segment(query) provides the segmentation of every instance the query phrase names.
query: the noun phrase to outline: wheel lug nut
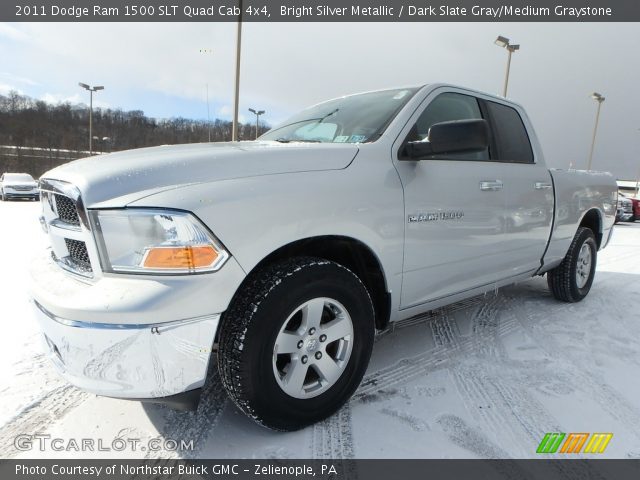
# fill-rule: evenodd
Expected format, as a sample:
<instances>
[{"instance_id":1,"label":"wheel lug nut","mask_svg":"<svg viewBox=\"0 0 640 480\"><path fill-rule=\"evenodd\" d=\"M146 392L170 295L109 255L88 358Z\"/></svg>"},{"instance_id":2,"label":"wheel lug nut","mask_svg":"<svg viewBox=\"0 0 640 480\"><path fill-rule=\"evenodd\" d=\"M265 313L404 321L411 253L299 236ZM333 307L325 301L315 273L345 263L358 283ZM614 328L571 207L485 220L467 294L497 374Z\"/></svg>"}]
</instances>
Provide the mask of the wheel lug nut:
<instances>
[{"instance_id":1,"label":"wheel lug nut","mask_svg":"<svg viewBox=\"0 0 640 480\"><path fill-rule=\"evenodd\" d=\"M319 339L320 339L320 342L325 342L327 338L327 336L323 334L324 335L321 335Z\"/></svg>"},{"instance_id":2,"label":"wheel lug nut","mask_svg":"<svg viewBox=\"0 0 640 480\"><path fill-rule=\"evenodd\" d=\"M312 327L312 328L309 329L309 334L312 335L315 333L316 329Z\"/></svg>"},{"instance_id":3,"label":"wheel lug nut","mask_svg":"<svg viewBox=\"0 0 640 480\"><path fill-rule=\"evenodd\" d=\"M322 358L322 353L319 351L315 353L315 358L318 359L318 360Z\"/></svg>"},{"instance_id":4,"label":"wheel lug nut","mask_svg":"<svg viewBox=\"0 0 640 480\"><path fill-rule=\"evenodd\" d=\"M306 355L302 357L301 360L303 364L306 364L308 362L308 358Z\"/></svg>"},{"instance_id":5,"label":"wheel lug nut","mask_svg":"<svg viewBox=\"0 0 640 480\"><path fill-rule=\"evenodd\" d=\"M300 349L303 347L304 342L301 340L300 340L297 345L297 348Z\"/></svg>"}]
</instances>

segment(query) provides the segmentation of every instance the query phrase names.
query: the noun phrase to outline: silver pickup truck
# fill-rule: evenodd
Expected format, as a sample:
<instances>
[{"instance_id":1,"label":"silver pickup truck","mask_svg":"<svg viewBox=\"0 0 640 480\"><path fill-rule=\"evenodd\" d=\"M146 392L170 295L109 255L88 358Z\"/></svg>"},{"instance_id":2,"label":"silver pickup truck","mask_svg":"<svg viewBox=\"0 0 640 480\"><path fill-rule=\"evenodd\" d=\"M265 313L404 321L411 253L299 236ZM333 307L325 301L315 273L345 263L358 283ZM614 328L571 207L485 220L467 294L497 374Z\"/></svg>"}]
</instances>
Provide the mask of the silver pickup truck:
<instances>
[{"instance_id":1,"label":"silver pickup truck","mask_svg":"<svg viewBox=\"0 0 640 480\"><path fill-rule=\"evenodd\" d=\"M255 141L155 147L84 159L51 170L41 178L42 223L52 246L32 263L32 301L52 360L67 380L81 388L104 396L165 402L180 407L194 402L213 367L236 405L261 424L279 430L294 430L329 416L351 397L366 370L376 334L396 321L545 273L553 296L564 302L578 302L588 294L595 274L597 252L609 242L616 212L617 187L610 174L548 169L532 126L521 106L500 98L459 87L439 84L372 92L342 97L308 108Z\"/></svg>"}]
</instances>

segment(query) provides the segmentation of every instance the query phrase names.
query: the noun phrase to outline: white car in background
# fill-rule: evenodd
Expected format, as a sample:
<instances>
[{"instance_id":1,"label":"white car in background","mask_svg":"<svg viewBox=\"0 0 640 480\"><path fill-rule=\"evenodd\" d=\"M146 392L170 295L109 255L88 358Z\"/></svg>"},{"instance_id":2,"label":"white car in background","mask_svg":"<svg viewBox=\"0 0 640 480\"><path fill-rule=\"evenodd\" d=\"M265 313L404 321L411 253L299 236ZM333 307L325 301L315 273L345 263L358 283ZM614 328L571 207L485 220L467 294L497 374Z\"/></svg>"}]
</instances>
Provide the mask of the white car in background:
<instances>
[{"instance_id":1,"label":"white car in background","mask_svg":"<svg viewBox=\"0 0 640 480\"><path fill-rule=\"evenodd\" d=\"M38 200L39 198L38 182L30 175L25 173L5 173L0 178L0 198L4 201L14 198L27 198L33 200Z\"/></svg>"}]
</instances>

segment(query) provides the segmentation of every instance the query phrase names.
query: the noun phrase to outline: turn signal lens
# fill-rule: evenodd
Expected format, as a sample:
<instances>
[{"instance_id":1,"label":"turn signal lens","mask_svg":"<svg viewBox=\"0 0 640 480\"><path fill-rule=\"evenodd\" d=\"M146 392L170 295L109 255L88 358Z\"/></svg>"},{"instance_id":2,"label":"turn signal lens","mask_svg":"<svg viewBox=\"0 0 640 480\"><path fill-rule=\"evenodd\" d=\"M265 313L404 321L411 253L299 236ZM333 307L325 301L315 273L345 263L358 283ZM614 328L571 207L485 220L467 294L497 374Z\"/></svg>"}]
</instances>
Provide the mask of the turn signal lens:
<instances>
[{"instance_id":1,"label":"turn signal lens","mask_svg":"<svg viewBox=\"0 0 640 480\"><path fill-rule=\"evenodd\" d=\"M190 269L205 268L210 266L215 262L218 257L218 252L210 245L202 246L159 247L148 249L143 262L143 266L147 268L162 269Z\"/></svg>"}]
</instances>

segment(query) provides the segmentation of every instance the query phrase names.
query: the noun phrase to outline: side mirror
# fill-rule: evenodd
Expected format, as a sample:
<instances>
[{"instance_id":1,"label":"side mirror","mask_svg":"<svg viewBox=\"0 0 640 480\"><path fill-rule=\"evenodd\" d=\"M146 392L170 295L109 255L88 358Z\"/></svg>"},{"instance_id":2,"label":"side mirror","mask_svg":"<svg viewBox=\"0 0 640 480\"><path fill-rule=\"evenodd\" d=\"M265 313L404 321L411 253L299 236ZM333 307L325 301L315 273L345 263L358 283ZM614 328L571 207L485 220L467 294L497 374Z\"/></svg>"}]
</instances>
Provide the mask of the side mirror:
<instances>
[{"instance_id":1,"label":"side mirror","mask_svg":"<svg viewBox=\"0 0 640 480\"><path fill-rule=\"evenodd\" d=\"M429 130L427 139L422 141L407 142L406 146L407 160L414 160L435 154L446 154L476 152L483 151L488 147L489 141L489 131L487 123L484 119L472 119L468 120L462 120L443 122L432 125Z\"/></svg>"}]
</instances>

